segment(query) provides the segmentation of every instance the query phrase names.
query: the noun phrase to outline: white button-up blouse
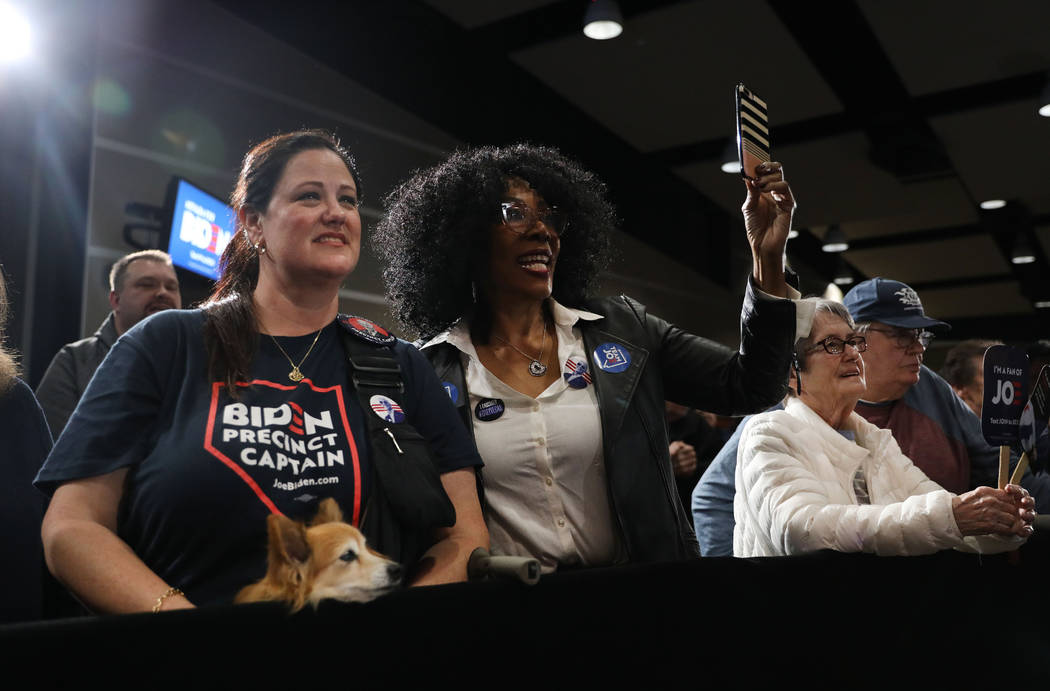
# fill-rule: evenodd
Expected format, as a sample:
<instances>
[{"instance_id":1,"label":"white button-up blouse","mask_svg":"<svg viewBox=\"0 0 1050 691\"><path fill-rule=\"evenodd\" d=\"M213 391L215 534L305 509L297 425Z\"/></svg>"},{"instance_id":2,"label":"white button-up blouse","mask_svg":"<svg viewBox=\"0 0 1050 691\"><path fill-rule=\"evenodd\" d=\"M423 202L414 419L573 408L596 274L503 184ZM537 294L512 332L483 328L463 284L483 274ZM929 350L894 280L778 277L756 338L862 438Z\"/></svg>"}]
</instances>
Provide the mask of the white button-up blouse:
<instances>
[{"instance_id":1,"label":"white button-up blouse","mask_svg":"<svg viewBox=\"0 0 1050 691\"><path fill-rule=\"evenodd\" d=\"M562 375L535 399L517 391L488 371L480 361L469 334L469 324L462 320L429 343L446 341L457 348L463 361L475 439L483 462L487 521L493 554L535 557L547 573L560 565L605 566L625 559L610 505L603 457L601 424L597 398L587 369L583 375L576 373L581 363L588 367L590 362L577 321L602 319L599 315L562 306L551 298L549 302L558 337L558 358ZM489 399L499 399L505 408L501 416L491 417L498 406L487 405L479 418L478 404Z\"/></svg>"}]
</instances>

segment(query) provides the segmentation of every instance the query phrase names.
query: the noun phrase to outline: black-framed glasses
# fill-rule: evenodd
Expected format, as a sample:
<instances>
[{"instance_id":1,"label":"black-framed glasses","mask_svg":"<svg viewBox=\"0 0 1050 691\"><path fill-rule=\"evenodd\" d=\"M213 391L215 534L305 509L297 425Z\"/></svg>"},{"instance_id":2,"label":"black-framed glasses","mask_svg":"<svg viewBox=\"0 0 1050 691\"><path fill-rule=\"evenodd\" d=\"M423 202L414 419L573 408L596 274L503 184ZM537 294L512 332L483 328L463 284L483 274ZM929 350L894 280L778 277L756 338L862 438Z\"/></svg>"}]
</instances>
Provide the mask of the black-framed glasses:
<instances>
[{"instance_id":1,"label":"black-framed glasses","mask_svg":"<svg viewBox=\"0 0 1050 691\"><path fill-rule=\"evenodd\" d=\"M905 349L917 342L921 344L923 348L927 348L935 336L932 332L919 329L884 329L873 327L868 327L867 331L873 331L878 332L893 340L898 348Z\"/></svg>"},{"instance_id":2,"label":"black-framed glasses","mask_svg":"<svg viewBox=\"0 0 1050 691\"><path fill-rule=\"evenodd\" d=\"M830 336L814 344L806 349L806 353L812 352L818 349L823 348L828 354L835 355L841 355L845 350L846 346L851 346L858 352L865 352L867 349L866 339L862 336L853 336L848 339L844 339L834 336Z\"/></svg>"},{"instance_id":3,"label":"black-framed glasses","mask_svg":"<svg viewBox=\"0 0 1050 691\"><path fill-rule=\"evenodd\" d=\"M516 201L503 201L501 205L501 222L514 232L521 234L527 232L536 226L537 222L541 222L557 236L563 235L569 227L567 216L555 206L549 206L537 212L524 203Z\"/></svg>"}]
</instances>

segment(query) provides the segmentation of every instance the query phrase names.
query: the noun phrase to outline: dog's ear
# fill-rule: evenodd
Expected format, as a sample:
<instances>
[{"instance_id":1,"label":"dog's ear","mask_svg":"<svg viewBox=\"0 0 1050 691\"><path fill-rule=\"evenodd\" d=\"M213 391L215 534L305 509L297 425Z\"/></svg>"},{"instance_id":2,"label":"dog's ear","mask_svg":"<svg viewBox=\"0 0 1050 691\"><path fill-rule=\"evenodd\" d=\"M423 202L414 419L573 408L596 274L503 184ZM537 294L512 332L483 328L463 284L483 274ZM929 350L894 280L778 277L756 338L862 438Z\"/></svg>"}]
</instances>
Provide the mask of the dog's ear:
<instances>
[{"instance_id":1,"label":"dog's ear","mask_svg":"<svg viewBox=\"0 0 1050 691\"><path fill-rule=\"evenodd\" d=\"M271 556L277 556L293 564L303 564L309 559L311 551L306 537L306 527L300 522L294 521L283 515L277 514L270 514L267 519Z\"/></svg>"},{"instance_id":2,"label":"dog's ear","mask_svg":"<svg viewBox=\"0 0 1050 691\"><path fill-rule=\"evenodd\" d=\"M312 526L333 522L343 522L343 515L339 506L334 498L328 497L321 501L319 505L317 514L311 523Z\"/></svg>"}]
</instances>

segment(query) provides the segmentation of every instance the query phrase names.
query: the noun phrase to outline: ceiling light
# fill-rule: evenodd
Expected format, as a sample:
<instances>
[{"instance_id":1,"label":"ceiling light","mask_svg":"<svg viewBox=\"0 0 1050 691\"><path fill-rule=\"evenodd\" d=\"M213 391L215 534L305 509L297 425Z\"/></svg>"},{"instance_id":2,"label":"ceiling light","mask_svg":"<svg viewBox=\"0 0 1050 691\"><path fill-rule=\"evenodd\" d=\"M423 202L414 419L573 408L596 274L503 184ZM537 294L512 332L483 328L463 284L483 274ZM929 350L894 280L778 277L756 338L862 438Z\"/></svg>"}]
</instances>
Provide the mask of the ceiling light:
<instances>
[{"instance_id":1,"label":"ceiling light","mask_svg":"<svg viewBox=\"0 0 1050 691\"><path fill-rule=\"evenodd\" d=\"M1041 309L1050 308L1050 300L1040 300L1034 302L1034 308Z\"/></svg>"},{"instance_id":2,"label":"ceiling light","mask_svg":"<svg viewBox=\"0 0 1050 691\"><path fill-rule=\"evenodd\" d=\"M1013 246L1013 250L1011 256L1011 262L1014 264L1027 264L1035 262L1036 258L1034 251L1022 233L1018 233Z\"/></svg>"},{"instance_id":3,"label":"ceiling light","mask_svg":"<svg viewBox=\"0 0 1050 691\"><path fill-rule=\"evenodd\" d=\"M1002 208L1006 206L1006 201L1001 199L988 199L980 203L980 208L986 210L993 210Z\"/></svg>"},{"instance_id":4,"label":"ceiling light","mask_svg":"<svg viewBox=\"0 0 1050 691\"><path fill-rule=\"evenodd\" d=\"M21 60L29 55L31 46L31 32L28 20L14 6L3 2L0 6L0 63L11 63Z\"/></svg>"},{"instance_id":5,"label":"ceiling light","mask_svg":"<svg viewBox=\"0 0 1050 691\"><path fill-rule=\"evenodd\" d=\"M1042 117L1050 117L1050 73L1048 73L1047 80L1040 96L1038 112Z\"/></svg>"},{"instance_id":6,"label":"ceiling light","mask_svg":"<svg viewBox=\"0 0 1050 691\"><path fill-rule=\"evenodd\" d=\"M622 15L618 3L613 0L591 0L585 13L583 33L589 38L597 40L605 40L615 38L623 32L623 25Z\"/></svg>"},{"instance_id":7,"label":"ceiling light","mask_svg":"<svg viewBox=\"0 0 1050 691\"><path fill-rule=\"evenodd\" d=\"M854 282L854 278L852 272L847 264L840 256L838 261L835 275L832 281L839 286L848 285Z\"/></svg>"},{"instance_id":8,"label":"ceiling light","mask_svg":"<svg viewBox=\"0 0 1050 691\"><path fill-rule=\"evenodd\" d=\"M822 250L829 253L838 252L842 252L850 248L845 234L837 224L829 226L825 234L822 246Z\"/></svg>"},{"instance_id":9,"label":"ceiling light","mask_svg":"<svg viewBox=\"0 0 1050 691\"><path fill-rule=\"evenodd\" d=\"M822 296L825 299L837 302L842 303L844 296L841 288L833 283L828 283Z\"/></svg>"},{"instance_id":10,"label":"ceiling light","mask_svg":"<svg viewBox=\"0 0 1050 691\"><path fill-rule=\"evenodd\" d=\"M741 172L737 142L736 138L730 138L727 142L723 150L720 160L720 169L725 173L737 175Z\"/></svg>"}]
</instances>

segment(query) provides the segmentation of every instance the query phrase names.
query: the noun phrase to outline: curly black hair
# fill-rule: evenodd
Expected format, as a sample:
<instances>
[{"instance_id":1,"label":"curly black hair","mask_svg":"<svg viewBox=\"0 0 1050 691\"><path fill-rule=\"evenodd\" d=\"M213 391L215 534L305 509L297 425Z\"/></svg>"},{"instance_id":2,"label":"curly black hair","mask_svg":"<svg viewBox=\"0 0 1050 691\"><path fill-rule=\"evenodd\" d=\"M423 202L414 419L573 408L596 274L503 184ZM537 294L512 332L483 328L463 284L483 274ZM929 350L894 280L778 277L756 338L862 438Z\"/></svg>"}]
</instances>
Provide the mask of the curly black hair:
<instances>
[{"instance_id":1,"label":"curly black hair","mask_svg":"<svg viewBox=\"0 0 1050 691\"><path fill-rule=\"evenodd\" d=\"M553 297L564 305L579 306L597 287L598 276L610 261L612 250L608 231L617 226L617 217L602 180L552 147L521 143L504 147L479 147L460 150L433 168L417 171L384 199L385 216L372 233L373 248L384 265L383 275L392 312L401 323L425 336L440 332L465 314L473 306L472 282L484 243L481 238L498 219L499 204L510 178L522 178L549 203L566 212L570 226L563 236L553 284Z\"/></svg>"}]
</instances>

